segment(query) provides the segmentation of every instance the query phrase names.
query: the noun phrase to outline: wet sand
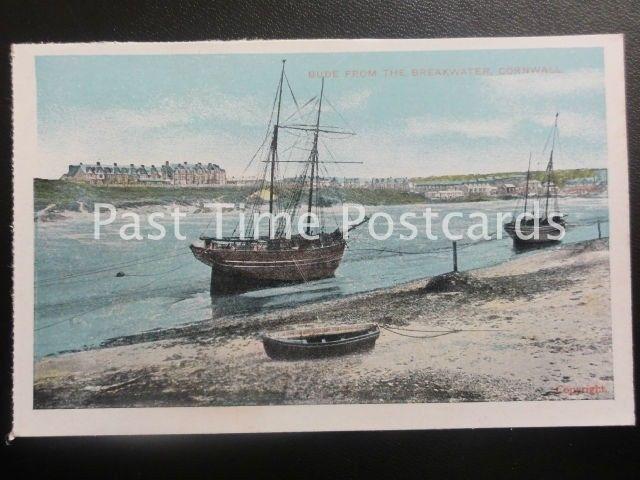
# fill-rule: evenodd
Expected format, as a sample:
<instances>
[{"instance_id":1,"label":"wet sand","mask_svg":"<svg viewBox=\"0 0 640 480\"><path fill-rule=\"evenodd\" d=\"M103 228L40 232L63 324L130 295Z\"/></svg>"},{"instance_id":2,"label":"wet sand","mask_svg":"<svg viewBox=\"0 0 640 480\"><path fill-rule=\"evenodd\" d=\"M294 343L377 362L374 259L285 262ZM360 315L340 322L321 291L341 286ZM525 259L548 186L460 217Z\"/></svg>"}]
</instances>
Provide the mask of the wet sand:
<instances>
[{"instance_id":1,"label":"wet sand","mask_svg":"<svg viewBox=\"0 0 640 480\"><path fill-rule=\"evenodd\" d=\"M604 239L536 251L497 266L466 273L461 284L449 287L442 292L426 292L427 279L354 296L260 314L218 316L197 324L114 339L97 349L48 357L35 363L34 400L35 408L64 408L361 403L538 400L613 398L608 246ZM264 352L259 333L300 326L370 322L403 328L404 337L383 329L373 351L336 358L289 362L270 360ZM440 330L444 332L418 332L414 330Z\"/></svg>"}]
</instances>

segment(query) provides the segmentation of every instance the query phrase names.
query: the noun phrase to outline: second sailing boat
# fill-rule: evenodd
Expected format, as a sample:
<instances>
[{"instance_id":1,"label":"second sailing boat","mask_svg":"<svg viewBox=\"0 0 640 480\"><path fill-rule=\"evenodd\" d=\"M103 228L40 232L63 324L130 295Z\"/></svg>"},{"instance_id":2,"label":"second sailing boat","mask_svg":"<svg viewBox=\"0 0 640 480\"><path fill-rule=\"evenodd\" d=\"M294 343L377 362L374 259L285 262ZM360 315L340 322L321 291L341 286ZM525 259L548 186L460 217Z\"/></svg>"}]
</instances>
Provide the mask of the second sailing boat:
<instances>
[{"instance_id":1,"label":"second sailing boat","mask_svg":"<svg viewBox=\"0 0 640 480\"><path fill-rule=\"evenodd\" d=\"M358 162L321 162L319 158L318 141L321 133L350 134L333 127L322 126L320 122L324 93L324 78L322 83L314 125L281 123L281 111L283 96L283 85L285 80L298 113L300 109L286 76L284 59L274 105L276 112L268 155L264 161L269 168L265 170L259 189L253 196L254 203L253 208L259 207L268 191L269 219L269 235L256 238L252 233L256 226L250 223L242 236L211 237L201 236L204 246L191 245L191 250L197 259L211 267L211 292L234 292L321 279L333 276L341 261L346 245L344 234L339 228L327 233L323 228L314 227L309 216L305 231L307 238L300 234L287 236L284 221L273 216L283 212L293 216L302 204L302 199L306 196L306 210L309 215L314 208L318 209L318 192L321 163L362 163ZM279 132L286 129L292 130L299 134L310 134L311 146L309 156L302 161L280 160L278 146ZM277 183L276 173L280 162L302 163L304 169L287 187L286 182Z\"/></svg>"},{"instance_id":2,"label":"second sailing boat","mask_svg":"<svg viewBox=\"0 0 640 480\"><path fill-rule=\"evenodd\" d=\"M556 113L555 119L550 138L551 142L550 154L545 173L545 181L543 185L545 193L544 202L544 212L535 216L534 208L528 216L524 216L520 222L519 233L516 220L506 223L503 228L512 238L515 246L525 246L559 242L562 237L566 226L564 218L559 211L557 199L557 186L554 180L554 150L558 134L558 114ZM528 203L530 195L529 189L531 173L531 157L526 178L526 183L524 195L524 208L523 213L527 214ZM552 198L553 204L549 206Z\"/></svg>"}]
</instances>

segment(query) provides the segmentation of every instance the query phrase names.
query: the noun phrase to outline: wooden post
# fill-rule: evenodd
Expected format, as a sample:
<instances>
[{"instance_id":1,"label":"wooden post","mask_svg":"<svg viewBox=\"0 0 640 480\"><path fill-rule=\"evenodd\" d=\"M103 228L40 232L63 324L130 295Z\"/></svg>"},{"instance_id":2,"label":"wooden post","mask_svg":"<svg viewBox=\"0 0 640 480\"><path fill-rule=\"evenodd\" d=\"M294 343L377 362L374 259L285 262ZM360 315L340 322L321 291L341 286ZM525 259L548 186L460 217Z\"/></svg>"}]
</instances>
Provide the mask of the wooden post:
<instances>
[{"instance_id":1,"label":"wooden post","mask_svg":"<svg viewBox=\"0 0 640 480\"><path fill-rule=\"evenodd\" d=\"M453 240L455 241L452 241L453 253L453 272L458 272L457 250L457 241Z\"/></svg>"},{"instance_id":2,"label":"wooden post","mask_svg":"<svg viewBox=\"0 0 640 480\"><path fill-rule=\"evenodd\" d=\"M597 222L598 234L598 238L600 239L602 238L601 233L601 223L599 219Z\"/></svg>"}]
</instances>

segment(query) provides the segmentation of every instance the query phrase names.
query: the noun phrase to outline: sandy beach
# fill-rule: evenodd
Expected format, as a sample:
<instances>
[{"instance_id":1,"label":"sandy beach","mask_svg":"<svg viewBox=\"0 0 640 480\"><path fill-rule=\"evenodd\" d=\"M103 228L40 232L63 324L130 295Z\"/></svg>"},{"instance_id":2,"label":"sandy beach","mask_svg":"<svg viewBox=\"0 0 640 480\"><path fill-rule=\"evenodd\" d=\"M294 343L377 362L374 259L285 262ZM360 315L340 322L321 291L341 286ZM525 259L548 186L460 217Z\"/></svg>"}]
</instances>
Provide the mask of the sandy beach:
<instances>
[{"instance_id":1,"label":"sandy beach","mask_svg":"<svg viewBox=\"0 0 640 480\"><path fill-rule=\"evenodd\" d=\"M467 272L438 292L425 289L428 278L381 290L303 306L241 316L211 314L213 319L191 325L113 339L96 349L47 357L35 363L34 408L68 408L360 403L491 401L613 398L613 391L609 278L609 252L606 240L596 240L531 252L494 267ZM263 351L260 333L301 326L371 322L405 329L402 336L383 328L373 351L334 358L289 362L270 360Z\"/></svg>"}]
</instances>

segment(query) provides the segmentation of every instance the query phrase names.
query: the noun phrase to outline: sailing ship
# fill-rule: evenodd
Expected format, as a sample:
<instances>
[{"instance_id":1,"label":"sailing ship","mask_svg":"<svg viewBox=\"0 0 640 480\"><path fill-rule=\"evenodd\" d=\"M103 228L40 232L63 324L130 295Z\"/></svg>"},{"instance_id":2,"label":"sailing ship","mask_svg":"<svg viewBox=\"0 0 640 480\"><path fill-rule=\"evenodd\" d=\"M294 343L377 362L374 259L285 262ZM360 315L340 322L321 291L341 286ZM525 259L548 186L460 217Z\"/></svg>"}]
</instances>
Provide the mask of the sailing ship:
<instances>
[{"instance_id":1,"label":"sailing ship","mask_svg":"<svg viewBox=\"0 0 640 480\"><path fill-rule=\"evenodd\" d=\"M516 219L503 225L505 231L511 236L516 247L524 247L542 245L560 242L566 227L564 216L559 211L557 196L557 184L554 177L554 151L558 137L558 113L556 113L554 123L547 144L551 141L549 158L545 172L545 180L543 187L545 192L544 201L544 212L537 213L533 208L528 213L529 201L532 195L529 188L531 177L531 154L530 154L525 186L523 214L521 220ZM518 233L517 222L520 227ZM552 199L553 204L549 206Z\"/></svg>"},{"instance_id":2,"label":"sailing ship","mask_svg":"<svg viewBox=\"0 0 640 480\"><path fill-rule=\"evenodd\" d=\"M231 236L212 237L200 235L203 245L192 244L190 248L196 259L211 267L211 292L240 292L269 287L306 282L332 277L339 266L347 243L344 233L339 227L332 231L326 231L322 218L318 192L321 169L326 170L324 163L363 163L352 161L320 160L319 141L326 145L320 135L327 134L347 136L355 133L340 128L320 124L324 99L324 77L321 82L320 94L300 107L285 72L285 59L283 62L266 136L261 147L266 145L266 140L270 137L271 141L263 162L262 174L255 186L255 193L249 197L248 208L253 214L260 211L261 206L268 200L268 235L261 236L256 234L255 215L250 216L242 234L243 225L239 223ZM307 221L302 233L292 235L289 231L291 227L283 213L291 218L299 214L306 205ZM297 141L287 149L290 153L288 159L280 159L279 136L280 132L288 132L299 137ZM293 179L278 179L279 165L291 163L302 165ZM295 106L295 113L283 120L283 90L285 83ZM291 153L297 149L308 152L308 156L300 160L291 160ZM301 139L310 143L310 148L304 149L297 145ZM288 121L297 114L303 123L292 123ZM320 220L320 225L312 224L312 211ZM304 123L311 113L316 117L312 124ZM249 163L259 158L260 147Z\"/></svg>"}]
</instances>

